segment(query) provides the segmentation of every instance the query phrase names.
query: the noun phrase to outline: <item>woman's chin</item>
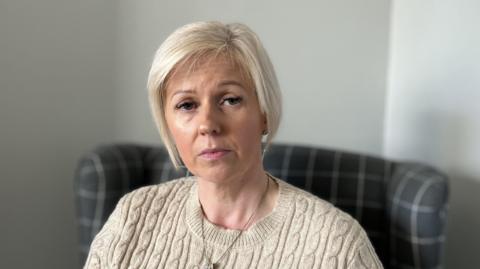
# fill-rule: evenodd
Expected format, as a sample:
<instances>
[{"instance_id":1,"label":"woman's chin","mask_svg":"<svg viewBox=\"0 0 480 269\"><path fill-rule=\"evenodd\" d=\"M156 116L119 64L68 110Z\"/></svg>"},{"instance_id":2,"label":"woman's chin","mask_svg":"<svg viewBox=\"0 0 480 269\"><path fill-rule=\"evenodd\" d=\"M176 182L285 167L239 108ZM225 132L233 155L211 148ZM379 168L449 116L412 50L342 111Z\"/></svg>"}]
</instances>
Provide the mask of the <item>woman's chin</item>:
<instances>
[{"instance_id":1,"label":"woman's chin","mask_svg":"<svg viewBox=\"0 0 480 269\"><path fill-rule=\"evenodd\" d=\"M202 176L207 177L219 177L223 178L226 175L230 175L235 172L238 168L235 161L231 158L224 158L212 160L213 159L207 159L201 158L196 161L195 167L196 175L200 177Z\"/></svg>"},{"instance_id":2,"label":"woman's chin","mask_svg":"<svg viewBox=\"0 0 480 269\"><path fill-rule=\"evenodd\" d=\"M223 183L229 180L234 172L234 170L229 167L208 167L210 168L205 168L200 171L197 172L196 176L201 180L203 180L214 183Z\"/></svg>"}]
</instances>

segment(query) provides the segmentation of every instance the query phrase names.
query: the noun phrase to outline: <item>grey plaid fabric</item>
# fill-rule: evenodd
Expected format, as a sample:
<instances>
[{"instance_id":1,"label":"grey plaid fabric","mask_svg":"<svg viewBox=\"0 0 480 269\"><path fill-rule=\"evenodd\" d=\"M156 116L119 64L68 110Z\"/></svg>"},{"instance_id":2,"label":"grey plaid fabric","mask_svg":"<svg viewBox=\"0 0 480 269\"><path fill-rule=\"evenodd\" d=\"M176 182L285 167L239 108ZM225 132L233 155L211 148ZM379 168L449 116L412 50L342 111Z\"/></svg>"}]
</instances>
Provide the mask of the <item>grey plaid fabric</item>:
<instances>
[{"instance_id":1,"label":"grey plaid fabric","mask_svg":"<svg viewBox=\"0 0 480 269\"><path fill-rule=\"evenodd\" d=\"M366 231L385 268L442 268L445 237L446 212L448 193L448 181L446 176L433 168L423 164L391 161L376 157L347 152L313 147L279 144L270 146L264 159L264 167L273 175L329 201L357 219ZM85 262L91 242L114 208L121 196L141 186L155 184L186 175L186 170L175 171L164 148L132 144L113 144L100 146L80 159L75 175L75 187L81 259L81 265Z\"/></svg>"}]
</instances>

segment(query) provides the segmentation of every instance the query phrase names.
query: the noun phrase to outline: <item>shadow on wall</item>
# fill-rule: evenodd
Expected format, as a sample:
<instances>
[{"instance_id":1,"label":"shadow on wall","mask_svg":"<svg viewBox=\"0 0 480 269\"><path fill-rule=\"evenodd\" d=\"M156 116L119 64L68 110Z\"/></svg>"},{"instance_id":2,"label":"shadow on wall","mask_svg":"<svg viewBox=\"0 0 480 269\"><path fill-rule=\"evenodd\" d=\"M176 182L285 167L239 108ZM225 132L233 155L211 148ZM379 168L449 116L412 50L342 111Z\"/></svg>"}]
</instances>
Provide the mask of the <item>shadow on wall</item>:
<instances>
[{"instance_id":1,"label":"shadow on wall","mask_svg":"<svg viewBox=\"0 0 480 269\"><path fill-rule=\"evenodd\" d=\"M415 119L415 123L410 134L410 140L415 142L408 151L413 152L425 162L434 164L448 174L450 187L445 256L446 268L478 268L480 233L480 163L476 160L480 159L480 143L478 130L479 120L474 117L475 113L471 113L469 106L459 108L457 100L447 100L448 96L440 94L436 98L432 98L432 92L422 96L424 110L417 114L422 116Z\"/></svg>"},{"instance_id":2,"label":"shadow on wall","mask_svg":"<svg viewBox=\"0 0 480 269\"><path fill-rule=\"evenodd\" d=\"M450 206L448 212L447 240L446 249L446 268L478 268L478 260L479 250L478 245L480 242L480 211L478 207L480 204L480 179L466 176L460 173L456 174L451 173L450 180Z\"/></svg>"},{"instance_id":3,"label":"shadow on wall","mask_svg":"<svg viewBox=\"0 0 480 269\"><path fill-rule=\"evenodd\" d=\"M480 211L478 207L480 203L480 174L479 165L475 165L475 160L478 156L479 141L476 127L478 120L473 117L472 113L467 113L461 108L453 106L445 110L439 110L429 113L426 123L429 129L428 134L423 136L426 144L430 150L424 149L428 159L433 160L448 173L450 180L450 187L446 250L446 268L478 268L478 260L480 237ZM448 101L440 99L440 103L446 105Z\"/></svg>"}]
</instances>

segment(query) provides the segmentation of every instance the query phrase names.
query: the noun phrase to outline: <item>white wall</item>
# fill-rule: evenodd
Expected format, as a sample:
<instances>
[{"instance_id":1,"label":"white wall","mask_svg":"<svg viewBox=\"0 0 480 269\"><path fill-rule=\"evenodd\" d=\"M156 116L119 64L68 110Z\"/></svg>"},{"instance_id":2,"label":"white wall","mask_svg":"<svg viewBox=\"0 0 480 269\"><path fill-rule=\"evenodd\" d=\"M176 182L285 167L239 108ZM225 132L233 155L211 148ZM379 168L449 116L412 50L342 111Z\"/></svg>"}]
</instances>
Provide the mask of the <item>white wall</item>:
<instances>
[{"instance_id":1,"label":"white wall","mask_svg":"<svg viewBox=\"0 0 480 269\"><path fill-rule=\"evenodd\" d=\"M187 23L200 20L219 20L227 22L244 22L258 33L269 53L275 66L283 92L285 112L277 141L314 144L380 154L382 150L383 122L386 78L390 1L381 0L293 1L218 0L200 1L189 0L173 1L120 1L117 34L118 85L117 121L116 134L118 140L147 141L151 143L160 143L147 103L146 78L155 50L174 29Z\"/></svg>"},{"instance_id":2,"label":"white wall","mask_svg":"<svg viewBox=\"0 0 480 269\"><path fill-rule=\"evenodd\" d=\"M77 229L75 222L72 178L76 162L80 155L98 143L112 140L114 116L113 51L114 10L104 1L87 0L83 1L33 1L13 0L0 2L0 169L1 173L0 200L0 268L77 268Z\"/></svg>"},{"instance_id":3,"label":"white wall","mask_svg":"<svg viewBox=\"0 0 480 269\"><path fill-rule=\"evenodd\" d=\"M419 160L435 165L448 173L451 177L451 200L450 205L446 256L447 268L478 268L479 261L478 252L480 217L478 206L480 202L480 38L480 2L475 0L422 0L396 0L393 5L391 46L386 120L385 121L385 154L391 157Z\"/></svg>"}]
</instances>

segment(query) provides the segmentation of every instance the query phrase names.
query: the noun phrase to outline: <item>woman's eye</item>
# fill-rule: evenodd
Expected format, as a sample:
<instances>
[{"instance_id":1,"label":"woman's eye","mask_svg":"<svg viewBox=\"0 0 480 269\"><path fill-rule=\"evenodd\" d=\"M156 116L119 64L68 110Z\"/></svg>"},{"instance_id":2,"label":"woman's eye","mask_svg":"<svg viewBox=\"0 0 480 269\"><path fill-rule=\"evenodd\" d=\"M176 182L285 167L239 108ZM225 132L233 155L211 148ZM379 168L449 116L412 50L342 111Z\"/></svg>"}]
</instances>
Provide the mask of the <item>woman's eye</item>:
<instances>
[{"instance_id":1,"label":"woman's eye","mask_svg":"<svg viewBox=\"0 0 480 269\"><path fill-rule=\"evenodd\" d=\"M229 104L230 105L235 105L241 102L242 98L240 97L231 97L229 98L225 98L222 103L226 103L225 102Z\"/></svg>"},{"instance_id":2,"label":"woman's eye","mask_svg":"<svg viewBox=\"0 0 480 269\"><path fill-rule=\"evenodd\" d=\"M176 107L176 109L184 110L188 111L194 109L195 107L195 103L191 102L183 102L179 104Z\"/></svg>"}]
</instances>

